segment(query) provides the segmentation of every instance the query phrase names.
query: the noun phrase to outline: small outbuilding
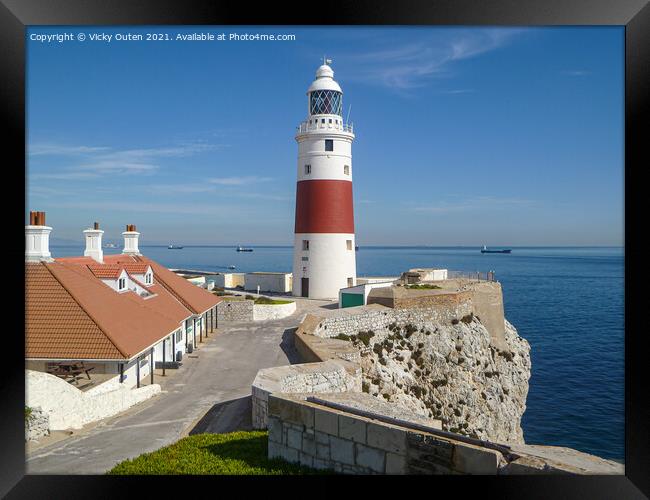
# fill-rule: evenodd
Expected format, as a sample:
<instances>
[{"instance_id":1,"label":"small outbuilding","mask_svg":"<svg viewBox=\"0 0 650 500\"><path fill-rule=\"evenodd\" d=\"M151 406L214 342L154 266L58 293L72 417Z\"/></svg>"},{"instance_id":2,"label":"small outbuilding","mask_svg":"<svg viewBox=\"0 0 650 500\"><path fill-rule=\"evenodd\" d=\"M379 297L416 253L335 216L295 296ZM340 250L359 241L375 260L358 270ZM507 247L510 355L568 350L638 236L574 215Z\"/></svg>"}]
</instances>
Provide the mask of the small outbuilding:
<instances>
[{"instance_id":1,"label":"small outbuilding","mask_svg":"<svg viewBox=\"0 0 650 500\"><path fill-rule=\"evenodd\" d=\"M258 287L260 292L292 293L292 273L274 272L254 272L245 274L244 285L245 290L253 291L257 291Z\"/></svg>"},{"instance_id":2,"label":"small outbuilding","mask_svg":"<svg viewBox=\"0 0 650 500\"><path fill-rule=\"evenodd\" d=\"M381 288L393 286L393 280L389 281L366 283L350 287L344 288L339 291L339 308L342 308L366 305L368 296L371 290L375 288Z\"/></svg>"}]
</instances>

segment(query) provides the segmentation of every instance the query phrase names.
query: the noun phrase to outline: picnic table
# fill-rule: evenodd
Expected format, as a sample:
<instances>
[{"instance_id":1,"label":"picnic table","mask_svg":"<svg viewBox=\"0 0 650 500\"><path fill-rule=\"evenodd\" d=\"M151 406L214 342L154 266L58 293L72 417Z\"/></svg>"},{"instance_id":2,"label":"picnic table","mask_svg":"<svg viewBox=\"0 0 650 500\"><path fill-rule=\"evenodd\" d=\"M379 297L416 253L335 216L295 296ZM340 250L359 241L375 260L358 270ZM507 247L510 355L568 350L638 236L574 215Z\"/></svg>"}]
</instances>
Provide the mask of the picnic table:
<instances>
[{"instance_id":1,"label":"picnic table","mask_svg":"<svg viewBox=\"0 0 650 500\"><path fill-rule=\"evenodd\" d=\"M78 384L78 380L84 372L89 380L91 379L89 372L95 368L93 367L88 367L84 366L83 361L79 363L50 363L48 366L47 372L51 374L66 380L70 378L69 382Z\"/></svg>"}]
</instances>

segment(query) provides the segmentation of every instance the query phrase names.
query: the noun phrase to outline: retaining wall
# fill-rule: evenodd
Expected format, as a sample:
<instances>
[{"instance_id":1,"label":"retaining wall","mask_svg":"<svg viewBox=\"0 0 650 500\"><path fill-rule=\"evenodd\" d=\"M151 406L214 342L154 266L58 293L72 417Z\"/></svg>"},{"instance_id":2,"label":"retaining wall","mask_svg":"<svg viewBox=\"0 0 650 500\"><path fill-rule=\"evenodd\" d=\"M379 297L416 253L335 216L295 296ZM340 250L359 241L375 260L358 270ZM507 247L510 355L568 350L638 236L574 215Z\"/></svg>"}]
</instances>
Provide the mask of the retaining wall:
<instances>
[{"instance_id":1,"label":"retaining wall","mask_svg":"<svg viewBox=\"0 0 650 500\"><path fill-rule=\"evenodd\" d=\"M329 361L269 368L258 371L252 386L252 423L254 428L263 429L267 427L268 402L270 394L287 392L314 393L341 392L351 391L356 392L361 392L361 370L359 366L342 360L329 360Z\"/></svg>"},{"instance_id":2,"label":"retaining wall","mask_svg":"<svg viewBox=\"0 0 650 500\"><path fill-rule=\"evenodd\" d=\"M280 319L287 317L295 313L296 309L296 302L291 302L287 304L266 305L262 304L255 304L253 310L253 319L256 321Z\"/></svg>"},{"instance_id":3,"label":"retaining wall","mask_svg":"<svg viewBox=\"0 0 650 500\"><path fill-rule=\"evenodd\" d=\"M400 425L306 401L307 394L274 394L269 397L268 416L269 439L268 450L269 459L277 457L317 469L327 469L350 474L544 474L552 473L573 474L624 474L623 466L613 462L566 448L521 445L512 447L497 445L499 449L455 439L434 424L416 428L410 424L423 425L417 418L413 420L406 414L399 415ZM372 413L394 418L394 405L378 406L376 399L366 394L318 396L322 399L359 409L367 403Z\"/></svg>"},{"instance_id":4,"label":"retaining wall","mask_svg":"<svg viewBox=\"0 0 650 500\"><path fill-rule=\"evenodd\" d=\"M237 322L252 321L253 319L254 301L242 299L226 299L217 304L217 320L218 324L222 324L222 322Z\"/></svg>"},{"instance_id":5,"label":"retaining wall","mask_svg":"<svg viewBox=\"0 0 650 500\"><path fill-rule=\"evenodd\" d=\"M37 440L41 437L48 435L50 432L49 415L39 407L33 407L30 416L27 420L25 426L25 441L33 440Z\"/></svg>"},{"instance_id":6,"label":"retaining wall","mask_svg":"<svg viewBox=\"0 0 650 500\"><path fill-rule=\"evenodd\" d=\"M108 391L100 385L85 392L81 391L67 382L51 374L29 370L26 370L26 386L25 405L33 408L40 407L48 416L51 430L63 430L71 428L80 428L89 423L112 416L159 393L161 389L158 384L149 385L138 389L131 389L124 386L112 387Z\"/></svg>"}]
</instances>

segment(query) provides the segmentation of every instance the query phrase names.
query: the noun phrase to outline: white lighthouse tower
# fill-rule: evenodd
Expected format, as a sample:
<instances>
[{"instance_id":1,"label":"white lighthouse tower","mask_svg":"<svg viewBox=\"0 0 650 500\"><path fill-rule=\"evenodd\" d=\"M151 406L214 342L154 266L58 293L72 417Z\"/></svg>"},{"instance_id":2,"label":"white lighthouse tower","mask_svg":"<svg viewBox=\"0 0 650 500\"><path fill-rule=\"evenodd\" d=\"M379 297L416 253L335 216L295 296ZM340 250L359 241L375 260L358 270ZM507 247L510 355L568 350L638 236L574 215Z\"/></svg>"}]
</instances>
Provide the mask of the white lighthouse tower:
<instances>
[{"instance_id":1,"label":"white lighthouse tower","mask_svg":"<svg viewBox=\"0 0 650 500\"><path fill-rule=\"evenodd\" d=\"M308 119L301 123L295 138L298 144L297 180L293 274L293 295L317 299L337 299L340 288L356 285L356 266L352 184L351 148L354 137L352 126L343 122L342 113L342 90L335 80L330 60L326 59L316 72L316 79L307 90L308 102Z\"/></svg>"}]
</instances>

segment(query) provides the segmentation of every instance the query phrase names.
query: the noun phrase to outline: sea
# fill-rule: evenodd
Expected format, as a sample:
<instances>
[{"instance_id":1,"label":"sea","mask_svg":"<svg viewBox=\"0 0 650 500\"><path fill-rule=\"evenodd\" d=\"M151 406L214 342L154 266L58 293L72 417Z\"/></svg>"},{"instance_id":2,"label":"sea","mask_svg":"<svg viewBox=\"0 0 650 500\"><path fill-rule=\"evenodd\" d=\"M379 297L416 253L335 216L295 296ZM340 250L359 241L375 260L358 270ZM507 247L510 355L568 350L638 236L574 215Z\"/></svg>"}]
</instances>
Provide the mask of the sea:
<instances>
[{"instance_id":1,"label":"sea","mask_svg":"<svg viewBox=\"0 0 650 500\"><path fill-rule=\"evenodd\" d=\"M409 268L430 267L469 272L493 271L502 285L506 317L531 345L532 372L526 409L522 421L525 441L530 444L565 446L620 462L624 461L624 249L620 247L512 247L512 254L481 254L479 247L417 247L361 246L356 254L358 276L397 276ZM186 246L182 249L140 245L142 253L168 267L223 272L234 264L236 272L267 271L291 272L293 247L253 246L254 252L235 252L235 246ZM83 246L53 246L49 249L55 257L83 254ZM105 253L120 253L120 249L105 248Z\"/></svg>"}]
</instances>

